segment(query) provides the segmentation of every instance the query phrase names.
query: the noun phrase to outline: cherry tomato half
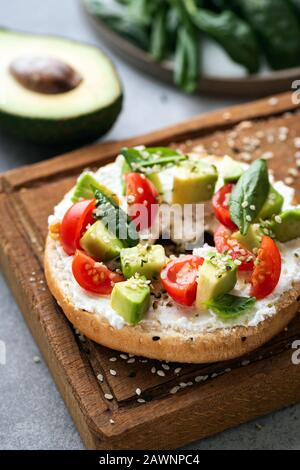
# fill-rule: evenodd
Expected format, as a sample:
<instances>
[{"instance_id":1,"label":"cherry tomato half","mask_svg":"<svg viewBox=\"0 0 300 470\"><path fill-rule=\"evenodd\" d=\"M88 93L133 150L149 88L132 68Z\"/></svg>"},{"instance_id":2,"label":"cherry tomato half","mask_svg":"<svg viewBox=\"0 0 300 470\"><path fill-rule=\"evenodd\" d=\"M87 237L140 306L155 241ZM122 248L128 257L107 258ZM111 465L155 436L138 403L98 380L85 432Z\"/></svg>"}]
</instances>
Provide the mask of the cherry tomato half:
<instances>
[{"instance_id":1,"label":"cherry tomato half","mask_svg":"<svg viewBox=\"0 0 300 470\"><path fill-rule=\"evenodd\" d=\"M118 282L124 281L124 276L109 270L104 264L97 262L80 250L77 250L74 257L72 265L72 272L78 284L84 289L90 292L102 295L107 295L111 294L114 284Z\"/></svg>"},{"instance_id":2,"label":"cherry tomato half","mask_svg":"<svg viewBox=\"0 0 300 470\"><path fill-rule=\"evenodd\" d=\"M258 252L257 260L251 279L252 288L250 294L258 299L264 298L273 292L279 281L281 272L281 255L274 241L269 236L263 236L262 242Z\"/></svg>"},{"instance_id":3,"label":"cherry tomato half","mask_svg":"<svg viewBox=\"0 0 300 470\"><path fill-rule=\"evenodd\" d=\"M180 304L190 306L193 304L196 298L197 282L197 278L199 266L203 264L204 260L202 257L190 255L183 256L169 262L161 272L160 278L164 288L173 299Z\"/></svg>"},{"instance_id":4,"label":"cherry tomato half","mask_svg":"<svg viewBox=\"0 0 300 470\"><path fill-rule=\"evenodd\" d=\"M137 231L144 230L150 228L157 214L158 194L153 184L143 174L132 172L124 175L126 186L126 195L129 208L128 209L128 214L132 220L136 222L136 227ZM139 206L144 206L141 208L137 207ZM155 206L150 209L154 204Z\"/></svg>"},{"instance_id":5,"label":"cherry tomato half","mask_svg":"<svg viewBox=\"0 0 300 470\"><path fill-rule=\"evenodd\" d=\"M231 193L234 186L233 184L226 184L217 191L213 197L212 202L214 212L216 217L218 221L226 227L233 231L237 230L237 226L233 223L230 217L229 206L229 197Z\"/></svg>"},{"instance_id":6,"label":"cherry tomato half","mask_svg":"<svg viewBox=\"0 0 300 470\"><path fill-rule=\"evenodd\" d=\"M236 240L230 237L232 232L222 225L220 225L217 229L214 235L214 240L217 251L220 253L228 252L228 253L234 260L237 259L241 260L242 262L238 267L238 271L252 271L254 267L255 256L252 252L245 248Z\"/></svg>"},{"instance_id":7,"label":"cherry tomato half","mask_svg":"<svg viewBox=\"0 0 300 470\"><path fill-rule=\"evenodd\" d=\"M80 249L79 241L85 230L88 224L94 223L93 215L92 215L95 208L95 200L83 200L72 205L66 213L63 219L61 227L61 242L63 247L65 251L68 255L73 255L78 247Z\"/></svg>"}]
</instances>

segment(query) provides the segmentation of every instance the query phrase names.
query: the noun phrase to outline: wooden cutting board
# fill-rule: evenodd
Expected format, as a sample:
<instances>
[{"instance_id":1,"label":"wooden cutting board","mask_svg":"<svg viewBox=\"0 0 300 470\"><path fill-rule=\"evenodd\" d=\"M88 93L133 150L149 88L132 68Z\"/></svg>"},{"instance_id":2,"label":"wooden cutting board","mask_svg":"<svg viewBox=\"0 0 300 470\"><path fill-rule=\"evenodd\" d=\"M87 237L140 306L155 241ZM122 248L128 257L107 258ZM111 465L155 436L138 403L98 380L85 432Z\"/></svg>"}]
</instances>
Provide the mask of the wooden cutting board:
<instances>
[{"instance_id":1,"label":"wooden cutting board","mask_svg":"<svg viewBox=\"0 0 300 470\"><path fill-rule=\"evenodd\" d=\"M94 449L172 449L291 404L300 399L300 366L292 365L293 341L300 338L300 317L296 318L290 326L268 344L246 357L228 362L208 365L191 365L165 364L136 357L122 358L118 352L109 350L83 338L74 331L47 289L43 271L43 250L47 227L47 218L54 206L74 183L76 176L84 168L95 168L113 159L121 146L171 144L189 150L196 146L203 146L210 152L221 155L226 153L245 160L265 154L278 179L292 178L299 197L300 193L300 179L295 175L295 153L299 154L300 116L288 93L277 97L194 118L181 124L146 135L119 142L106 143L92 146L40 163L7 172L0 177L0 264L25 318L43 354L87 448ZM137 400L136 388L141 388L144 404ZM108 393L114 397L110 402L103 396ZM111 375L110 369L116 370L117 375Z\"/></svg>"}]
</instances>

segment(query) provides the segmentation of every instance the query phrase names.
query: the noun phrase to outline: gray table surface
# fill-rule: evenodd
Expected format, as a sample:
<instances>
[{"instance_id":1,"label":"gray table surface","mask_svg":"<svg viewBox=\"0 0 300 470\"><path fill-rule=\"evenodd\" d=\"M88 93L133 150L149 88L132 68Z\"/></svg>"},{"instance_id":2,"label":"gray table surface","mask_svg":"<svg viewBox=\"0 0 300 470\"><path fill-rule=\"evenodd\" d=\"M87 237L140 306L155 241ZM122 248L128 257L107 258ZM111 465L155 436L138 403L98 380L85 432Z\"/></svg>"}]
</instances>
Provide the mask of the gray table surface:
<instances>
[{"instance_id":1,"label":"gray table surface","mask_svg":"<svg viewBox=\"0 0 300 470\"><path fill-rule=\"evenodd\" d=\"M0 449L83 449L83 444L61 397L43 360L37 364L34 360L35 356L39 356L39 351L5 282L0 276L0 339L6 343L7 361L6 366L0 365ZM142 133L183 120L192 116L231 104L233 101L202 97L193 97L185 96L172 88L145 76L129 67L117 57L110 53L118 68L125 88L125 100L123 113L115 126L107 138L118 139ZM85 17L78 0L10 0L1 6L1 26L18 29L30 32L58 34L92 43L101 45L101 41ZM300 404L256 421L190 445L189 449L300 449ZM38 148L13 141L0 133L0 167L1 171L44 159L64 151L63 148Z\"/></svg>"}]
</instances>

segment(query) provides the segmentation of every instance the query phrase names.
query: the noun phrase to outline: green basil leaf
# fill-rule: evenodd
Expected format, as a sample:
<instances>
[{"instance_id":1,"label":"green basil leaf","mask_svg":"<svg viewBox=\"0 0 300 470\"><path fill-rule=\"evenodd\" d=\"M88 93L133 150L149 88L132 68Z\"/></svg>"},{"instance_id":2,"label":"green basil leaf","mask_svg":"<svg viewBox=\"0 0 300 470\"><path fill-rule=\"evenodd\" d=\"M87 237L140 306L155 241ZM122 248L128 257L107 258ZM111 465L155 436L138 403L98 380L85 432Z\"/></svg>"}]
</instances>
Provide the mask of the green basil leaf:
<instances>
[{"instance_id":1,"label":"green basil leaf","mask_svg":"<svg viewBox=\"0 0 300 470\"><path fill-rule=\"evenodd\" d=\"M226 294L213 300L206 302L206 306L209 308L221 318L226 319L236 318L244 314L251 309L254 305L257 300L253 297L240 297L230 294Z\"/></svg>"},{"instance_id":2,"label":"green basil leaf","mask_svg":"<svg viewBox=\"0 0 300 470\"><path fill-rule=\"evenodd\" d=\"M125 148L121 149L120 154L123 155L127 163L132 171L143 173L147 173L156 172L160 171L163 167L176 165L182 161L186 160L187 156L184 155L175 150L165 147L150 147L142 149L136 148Z\"/></svg>"},{"instance_id":3,"label":"green basil leaf","mask_svg":"<svg viewBox=\"0 0 300 470\"><path fill-rule=\"evenodd\" d=\"M237 225L242 235L246 235L250 225L255 219L267 198L270 184L269 185L268 171L266 162L262 159L258 159L252 163L248 169L239 179L231 194L229 201L230 216L232 221Z\"/></svg>"}]
</instances>

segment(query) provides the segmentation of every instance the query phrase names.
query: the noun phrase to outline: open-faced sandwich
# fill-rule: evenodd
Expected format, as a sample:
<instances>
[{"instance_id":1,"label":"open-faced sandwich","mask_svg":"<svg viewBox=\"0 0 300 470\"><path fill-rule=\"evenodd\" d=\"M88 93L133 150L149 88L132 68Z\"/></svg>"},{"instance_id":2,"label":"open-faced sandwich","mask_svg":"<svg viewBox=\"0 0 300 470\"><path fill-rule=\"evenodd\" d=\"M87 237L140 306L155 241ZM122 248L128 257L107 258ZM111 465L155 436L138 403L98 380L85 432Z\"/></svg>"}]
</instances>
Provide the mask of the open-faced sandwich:
<instances>
[{"instance_id":1,"label":"open-faced sandwich","mask_svg":"<svg viewBox=\"0 0 300 470\"><path fill-rule=\"evenodd\" d=\"M76 185L55 208L49 219L49 233L46 244L45 269L49 287L70 322L86 336L105 346L128 353L169 361L200 363L231 359L257 348L282 330L296 314L300 299L300 209L294 204L294 191L282 182L274 180L264 159L255 160L251 165L238 163L227 156L223 158L196 154L185 155L170 148L151 148L137 147L122 149L116 161L101 168L96 172L84 171L79 178ZM204 224L193 233L197 213L204 214ZM189 211L172 210L186 207L193 208ZM207 243L198 242L202 233ZM167 215L166 208L172 209Z\"/></svg>"}]
</instances>

